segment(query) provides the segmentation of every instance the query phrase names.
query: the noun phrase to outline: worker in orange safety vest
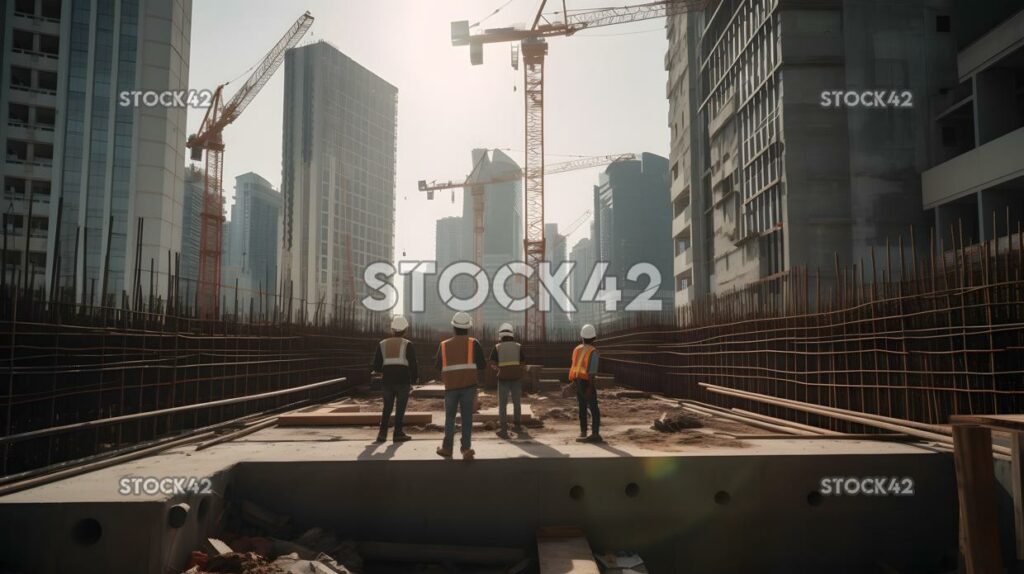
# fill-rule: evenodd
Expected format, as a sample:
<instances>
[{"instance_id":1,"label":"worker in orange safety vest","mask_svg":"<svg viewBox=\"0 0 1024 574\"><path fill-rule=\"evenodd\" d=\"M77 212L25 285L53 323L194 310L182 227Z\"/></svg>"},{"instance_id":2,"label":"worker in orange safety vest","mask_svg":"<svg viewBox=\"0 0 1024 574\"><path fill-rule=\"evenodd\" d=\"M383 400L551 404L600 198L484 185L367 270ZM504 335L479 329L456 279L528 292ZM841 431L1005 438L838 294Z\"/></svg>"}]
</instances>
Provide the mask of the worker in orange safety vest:
<instances>
[{"instance_id":1,"label":"worker in orange safety vest","mask_svg":"<svg viewBox=\"0 0 1024 574\"><path fill-rule=\"evenodd\" d=\"M477 392L478 376L486 367L483 349L477 340L467 335L472 325L472 319L468 313L459 311L455 314L451 322L454 330L454 336L442 342L439 346L435 359L435 366L440 373L445 387L445 425L442 446L437 449L437 454L446 458L451 458L454 438L456 412L461 410L461 452L464 460L473 460L475 452L471 447L472 417Z\"/></svg>"},{"instance_id":2,"label":"worker in orange safety vest","mask_svg":"<svg viewBox=\"0 0 1024 574\"><path fill-rule=\"evenodd\" d=\"M598 368L599 354L594 345L596 341L596 330L593 325L587 324L582 327L580 334L582 341L573 351L569 375L569 380L576 388L579 411L579 417L581 432L576 441L581 442L598 443L604 442L599 432L600 426L600 413L598 405L595 381ZM588 410L592 417L592 434L587 435L587 426Z\"/></svg>"}]
</instances>

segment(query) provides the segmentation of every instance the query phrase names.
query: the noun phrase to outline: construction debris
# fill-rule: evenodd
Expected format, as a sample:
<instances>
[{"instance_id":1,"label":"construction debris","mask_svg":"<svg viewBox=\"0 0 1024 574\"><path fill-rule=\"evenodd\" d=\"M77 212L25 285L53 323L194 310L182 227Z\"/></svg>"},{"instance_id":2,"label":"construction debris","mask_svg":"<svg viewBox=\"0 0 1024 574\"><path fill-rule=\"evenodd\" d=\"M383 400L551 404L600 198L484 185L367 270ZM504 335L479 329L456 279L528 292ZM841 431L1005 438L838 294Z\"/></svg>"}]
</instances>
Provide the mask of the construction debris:
<instances>
[{"instance_id":1,"label":"construction debris","mask_svg":"<svg viewBox=\"0 0 1024 574\"><path fill-rule=\"evenodd\" d=\"M676 413L670 414L666 412L662 414L659 418L655 420L651 428L658 431L666 433L671 433L678 432L689 429L700 428L704 426L700 419L693 415L685 413Z\"/></svg>"}]
</instances>

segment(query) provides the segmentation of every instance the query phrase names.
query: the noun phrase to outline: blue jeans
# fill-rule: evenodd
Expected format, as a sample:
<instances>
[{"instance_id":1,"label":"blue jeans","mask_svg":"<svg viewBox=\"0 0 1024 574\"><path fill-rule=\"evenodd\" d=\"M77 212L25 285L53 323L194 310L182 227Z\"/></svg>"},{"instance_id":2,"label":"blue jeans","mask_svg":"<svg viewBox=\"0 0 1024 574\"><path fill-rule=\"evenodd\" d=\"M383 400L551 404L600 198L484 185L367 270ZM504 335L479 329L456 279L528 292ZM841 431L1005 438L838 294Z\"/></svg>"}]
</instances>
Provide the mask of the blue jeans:
<instances>
[{"instance_id":1,"label":"blue jeans","mask_svg":"<svg viewBox=\"0 0 1024 574\"><path fill-rule=\"evenodd\" d=\"M596 386L586 381L575 381L578 402L581 433L585 435L587 432L587 411L589 410L593 418L592 428L593 434L599 435L600 419L600 413L597 400Z\"/></svg>"},{"instance_id":2,"label":"blue jeans","mask_svg":"<svg viewBox=\"0 0 1024 574\"><path fill-rule=\"evenodd\" d=\"M522 384L520 380L508 381L500 381L499 379L498 384L499 406L499 415L500 429L506 432L508 428L507 421L507 404L510 393L512 399L514 414L514 423L517 430L521 428L521 398Z\"/></svg>"},{"instance_id":3,"label":"blue jeans","mask_svg":"<svg viewBox=\"0 0 1024 574\"><path fill-rule=\"evenodd\" d=\"M456 414L457 410L461 409L461 450L468 450L471 444L472 420L473 409L477 391L476 385L471 387L445 391L445 418L444 437L442 445L444 449L451 450L453 446Z\"/></svg>"}]
</instances>

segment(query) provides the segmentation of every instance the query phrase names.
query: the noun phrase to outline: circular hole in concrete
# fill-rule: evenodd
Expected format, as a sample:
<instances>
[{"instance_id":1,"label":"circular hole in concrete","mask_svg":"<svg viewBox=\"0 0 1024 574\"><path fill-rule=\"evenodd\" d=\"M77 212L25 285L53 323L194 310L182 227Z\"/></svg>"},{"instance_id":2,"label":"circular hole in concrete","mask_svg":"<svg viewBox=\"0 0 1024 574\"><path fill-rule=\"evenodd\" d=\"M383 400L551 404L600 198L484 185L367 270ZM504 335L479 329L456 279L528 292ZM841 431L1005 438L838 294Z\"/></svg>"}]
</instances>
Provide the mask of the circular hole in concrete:
<instances>
[{"instance_id":1,"label":"circular hole in concrete","mask_svg":"<svg viewBox=\"0 0 1024 574\"><path fill-rule=\"evenodd\" d=\"M190 508L188 504L182 503L172 506L168 511L167 517L168 519L168 525L173 528L180 528L185 524Z\"/></svg>"},{"instance_id":2,"label":"circular hole in concrete","mask_svg":"<svg viewBox=\"0 0 1024 574\"><path fill-rule=\"evenodd\" d=\"M814 506L819 506L822 501L822 497L820 493L816 491L811 491L807 496L807 501L809 505Z\"/></svg>"},{"instance_id":3,"label":"circular hole in concrete","mask_svg":"<svg viewBox=\"0 0 1024 574\"><path fill-rule=\"evenodd\" d=\"M584 490L582 486L578 485L574 485L570 490L569 494L572 499L576 500L580 500L584 495Z\"/></svg>"},{"instance_id":4,"label":"circular hole in concrete","mask_svg":"<svg viewBox=\"0 0 1024 574\"><path fill-rule=\"evenodd\" d=\"M197 510L197 519L200 521L204 520L209 510L210 502L210 496L202 497Z\"/></svg>"},{"instance_id":5,"label":"circular hole in concrete","mask_svg":"<svg viewBox=\"0 0 1024 574\"><path fill-rule=\"evenodd\" d=\"M719 505L727 505L731 501L731 497L729 493L725 491L718 491L714 496L715 503Z\"/></svg>"},{"instance_id":6,"label":"circular hole in concrete","mask_svg":"<svg viewBox=\"0 0 1024 574\"><path fill-rule=\"evenodd\" d=\"M102 527L96 519L90 518L86 518L77 522L73 530L73 535L76 542L81 545L86 546L92 545L98 542L102 536Z\"/></svg>"},{"instance_id":7,"label":"circular hole in concrete","mask_svg":"<svg viewBox=\"0 0 1024 574\"><path fill-rule=\"evenodd\" d=\"M639 486L635 483L628 483L625 488L625 494L629 497L634 497L638 496L639 492Z\"/></svg>"}]
</instances>

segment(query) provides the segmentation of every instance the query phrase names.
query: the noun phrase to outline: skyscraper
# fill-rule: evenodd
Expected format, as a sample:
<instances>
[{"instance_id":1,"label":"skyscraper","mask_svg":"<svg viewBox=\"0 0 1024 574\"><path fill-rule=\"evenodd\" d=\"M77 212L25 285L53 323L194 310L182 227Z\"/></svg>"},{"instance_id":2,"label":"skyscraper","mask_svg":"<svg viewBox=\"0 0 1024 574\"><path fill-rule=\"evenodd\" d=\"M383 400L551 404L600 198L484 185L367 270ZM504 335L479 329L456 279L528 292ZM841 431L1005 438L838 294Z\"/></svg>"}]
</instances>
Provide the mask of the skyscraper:
<instances>
[{"instance_id":1,"label":"skyscraper","mask_svg":"<svg viewBox=\"0 0 1024 574\"><path fill-rule=\"evenodd\" d=\"M667 28L670 46L666 55L672 130L672 184L677 302L684 303L696 296L726 292L798 266L820 273L826 286L834 273L836 256L842 265L870 259L871 252L908 233L909 227L924 228L920 172L930 164L935 116L948 98L935 97L956 87L954 43L950 25L950 0L837 0L813 4L767 0L732 0L710 3L704 12L671 16ZM881 105L825 105L824 93L881 91L889 101Z\"/></svg>"},{"instance_id":2,"label":"skyscraper","mask_svg":"<svg viewBox=\"0 0 1024 574\"><path fill-rule=\"evenodd\" d=\"M182 294L195 294L197 286L201 236L201 219L204 201L204 179L203 172L194 165L188 167L185 172L184 193L182 204L182 225L179 274L183 283L180 287Z\"/></svg>"},{"instance_id":3,"label":"skyscraper","mask_svg":"<svg viewBox=\"0 0 1024 574\"><path fill-rule=\"evenodd\" d=\"M282 271L286 292L296 309L305 300L305 314L310 317L319 305L330 316L336 303L358 300L368 292L361 278L367 264L393 260L394 242L395 172L397 89L324 41L289 50L285 57L285 78L282 189L283 207L282 230Z\"/></svg>"},{"instance_id":4,"label":"skyscraper","mask_svg":"<svg viewBox=\"0 0 1024 574\"><path fill-rule=\"evenodd\" d=\"M15 0L3 3L3 85L0 94L0 107L9 115L2 134L6 151L3 166L5 213L9 211L9 245L4 267L10 276L17 270L37 286L60 287L62 295L96 303L120 299L121 291L149 293L149 268L159 280L152 288L157 295L165 291L169 255L180 248L186 109L126 105L119 94L131 90L181 90L187 87L192 0Z\"/></svg>"},{"instance_id":5,"label":"skyscraper","mask_svg":"<svg viewBox=\"0 0 1024 574\"><path fill-rule=\"evenodd\" d=\"M225 244L222 256L222 283L227 290L233 290L237 278L239 300L247 302L249 298L257 299L265 295L277 294L278 270L279 220L281 213L281 196L265 178L250 172L236 177L234 202L232 206L230 223L224 230ZM224 295L230 300L233 295L229 292Z\"/></svg>"},{"instance_id":6,"label":"skyscraper","mask_svg":"<svg viewBox=\"0 0 1024 574\"><path fill-rule=\"evenodd\" d=\"M522 181L517 177L512 181L485 185L484 222L484 252L483 267L490 278L504 265L514 261L521 261L523 229L522 212ZM521 175L521 168L513 159L500 150L474 149L472 153L473 166L477 169L471 173L470 181L490 181L494 179ZM472 261L474 256L474 220L471 187L463 190L462 234L466 260ZM522 314L514 314L501 307L493 297L489 296L483 307L481 315L484 323L496 328L500 323L522 321ZM462 290L463 284L469 284L469 278L461 277L456 281L460 293L471 294L473 289ZM515 286L511 280L508 287L509 295L516 296Z\"/></svg>"},{"instance_id":7,"label":"skyscraper","mask_svg":"<svg viewBox=\"0 0 1024 574\"><path fill-rule=\"evenodd\" d=\"M668 311L673 307L672 270L672 250L668 239L671 235L671 212L669 208L669 172L667 159L650 153L642 153L640 159L613 163L600 174L600 184L594 187L594 245L596 261L608 262L607 275L615 278L615 287L622 295L617 312L602 312L600 322L606 322L618 318L626 306L637 299L643 291L653 288L650 300L661 301L662 311ZM640 263L652 264L657 270L661 277L640 276L632 280L628 279L629 270Z\"/></svg>"}]
</instances>

